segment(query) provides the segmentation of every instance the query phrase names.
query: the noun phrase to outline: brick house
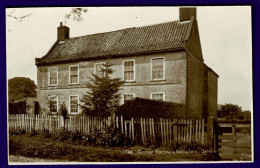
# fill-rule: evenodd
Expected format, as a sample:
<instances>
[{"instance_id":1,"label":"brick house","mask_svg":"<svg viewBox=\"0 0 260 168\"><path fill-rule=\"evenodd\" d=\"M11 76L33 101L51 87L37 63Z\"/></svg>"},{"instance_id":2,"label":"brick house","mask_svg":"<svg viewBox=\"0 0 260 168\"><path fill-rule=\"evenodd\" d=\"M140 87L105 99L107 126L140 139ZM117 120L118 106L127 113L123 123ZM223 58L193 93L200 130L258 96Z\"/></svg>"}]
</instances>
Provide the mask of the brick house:
<instances>
[{"instance_id":1,"label":"brick house","mask_svg":"<svg viewBox=\"0 0 260 168\"><path fill-rule=\"evenodd\" d=\"M70 114L78 114L82 111L77 104L81 104L80 99L87 90L86 85L92 72L99 73L99 66L107 60L112 64L115 71L111 77L121 77L125 82L122 88L122 103L126 100L136 97L151 99L155 99L170 102L185 104L185 112L181 115L188 118L217 116L217 93L218 75L204 63L202 54L197 22L196 17L196 8L179 8L180 19L175 21L141 27L129 28L115 31L70 38L69 35L69 28L61 24L58 28L57 40L44 57L40 58L36 58L35 62L37 67L37 96L41 109L40 113L46 113L48 110L55 114L59 108L59 104L64 103L67 107Z\"/></svg>"}]
</instances>

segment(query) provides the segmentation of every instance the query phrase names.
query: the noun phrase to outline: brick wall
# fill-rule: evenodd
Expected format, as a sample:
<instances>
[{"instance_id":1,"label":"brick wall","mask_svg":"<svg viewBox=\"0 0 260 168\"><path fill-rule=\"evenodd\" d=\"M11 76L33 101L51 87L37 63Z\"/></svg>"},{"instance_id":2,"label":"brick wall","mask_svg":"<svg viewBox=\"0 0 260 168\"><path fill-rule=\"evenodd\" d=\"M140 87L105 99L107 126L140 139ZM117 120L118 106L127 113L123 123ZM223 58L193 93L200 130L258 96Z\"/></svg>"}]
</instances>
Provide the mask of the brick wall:
<instances>
[{"instance_id":1,"label":"brick wall","mask_svg":"<svg viewBox=\"0 0 260 168\"><path fill-rule=\"evenodd\" d=\"M127 57L114 59L109 61L114 66L112 67L115 71L112 75L112 77L123 77L123 65L122 67L123 60L134 59L135 61L135 65L136 81L127 83L126 82L122 88L121 93L135 93L136 97L147 98L149 99L152 92L165 92L165 101L173 102L178 103L185 103L186 101L186 56L185 52L175 52L173 53L162 53L146 55L131 57ZM49 66L43 66L37 68L37 84L38 88L37 97L39 102L42 109L45 109L49 107L48 102L48 97L52 95L58 95L58 99L59 103L64 103L68 106L69 96L72 95L77 95L81 98L83 94L87 91L86 84L89 80L88 76L89 77L94 70L94 63L103 62L106 60L95 60L97 61L82 62L70 64L64 64ZM151 81L151 57L165 57L165 80L159 81ZM69 65L79 65L79 84L73 85L69 85ZM48 71L49 67L58 67L58 86L48 86Z\"/></svg>"}]
</instances>

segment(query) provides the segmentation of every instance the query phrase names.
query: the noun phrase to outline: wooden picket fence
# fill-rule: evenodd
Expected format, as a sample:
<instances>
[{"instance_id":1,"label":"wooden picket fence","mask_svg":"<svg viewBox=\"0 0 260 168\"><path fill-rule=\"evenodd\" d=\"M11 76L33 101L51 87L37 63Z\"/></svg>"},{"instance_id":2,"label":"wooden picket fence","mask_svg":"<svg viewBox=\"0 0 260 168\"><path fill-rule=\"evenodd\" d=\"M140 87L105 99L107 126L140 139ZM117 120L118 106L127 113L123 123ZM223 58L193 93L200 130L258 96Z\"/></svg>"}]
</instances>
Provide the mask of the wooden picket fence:
<instances>
[{"instance_id":1,"label":"wooden picket fence","mask_svg":"<svg viewBox=\"0 0 260 168\"><path fill-rule=\"evenodd\" d=\"M129 120L124 120L123 116L115 116L114 118L108 117L104 118L80 116L71 116L64 121L63 116L45 115L12 114L14 115L9 115L9 130L12 131L19 129L25 130L26 132L30 132L34 131L39 132L45 130L49 131L52 134L54 134L58 131L63 129L71 131L77 131L83 134L89 134L94 131L99 130L102 132L106 132L109 127L114 127L117 132L125 135L128 139L139 142L143 144L154 142L161 144L178 143L185 142L189 143L196 142L201 144L205 144L205 126L204 119L167 119L161 118L157 119L151 118L132 118Z\"/></svg>"}]
</instances>

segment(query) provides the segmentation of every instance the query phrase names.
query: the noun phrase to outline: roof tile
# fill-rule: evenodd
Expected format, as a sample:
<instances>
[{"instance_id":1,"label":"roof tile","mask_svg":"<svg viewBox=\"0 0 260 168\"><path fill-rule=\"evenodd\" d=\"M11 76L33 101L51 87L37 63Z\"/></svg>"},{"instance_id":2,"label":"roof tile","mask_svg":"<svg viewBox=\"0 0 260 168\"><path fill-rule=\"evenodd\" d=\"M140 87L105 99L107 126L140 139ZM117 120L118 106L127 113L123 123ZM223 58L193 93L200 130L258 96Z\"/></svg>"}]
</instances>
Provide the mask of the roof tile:
<instances>
[{"instance_id":1,"label":"roof tile","mask_svg":"<svg viewBox=\"0 0 260 168\"><path fill-rule=\"evenodd\" d=\"M192 20L183 22L175 21L153 25L141 27L137 27L124 29L116 31L102 33L83 36L80 37L70 38L61 43L57 43L57 45L45 56L37 60L36 63L38 65L50 64L63 62L70 61L91 59L106 56L112 56L127 55L143 53L159 51L164 51L183 48L183 42L189 39L190 27L192 24Z\"/></svg>"}]
</instances>

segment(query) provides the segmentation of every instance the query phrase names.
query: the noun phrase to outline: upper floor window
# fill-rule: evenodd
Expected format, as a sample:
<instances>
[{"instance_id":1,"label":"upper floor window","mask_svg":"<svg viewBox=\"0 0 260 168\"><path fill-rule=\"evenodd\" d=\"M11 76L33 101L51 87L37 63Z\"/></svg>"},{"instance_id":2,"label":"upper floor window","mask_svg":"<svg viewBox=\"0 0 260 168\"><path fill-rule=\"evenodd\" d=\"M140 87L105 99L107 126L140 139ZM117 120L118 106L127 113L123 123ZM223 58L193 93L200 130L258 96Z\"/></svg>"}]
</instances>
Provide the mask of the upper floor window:
<instances>
[{"instance_id":1,"label":"upper floor window","mask_svg":"<svg viewBox=\"0 0 260 168\"><path fill-rule=\"evenodd\" d=\"M95 63L94 66L94 74L98 76L102 76L103 72L102 73L102 68L104 68L104 66L105 62L100 62L102 63Z\"/></svg>"},{"instance_id":2,"label":"upper floor window","mask_svg":"<svg viewBox=\"0 0 260 168\"><path fill-rule=\"evenodd\" d=\"M165 67L164 62L165 62L164 58L152 58L151 63L152 61L152 80L164 80L165 78Z\"/></svg>"},{"instance_id":3,"label":"upper floor window","mask_svg":"<svg viewBox=\"0 0 260 168\"><path fill-rule=\"evenodd\" d=\"M55 113L59 112L58 111L58 96L50 96L49 98L50 108L50 112Z\"/></svg>"},{"instance_id":4,"label":"upper floor window","mask_svg":"<svg viewBox=\"0 0 260 168\"><path fill-rule=\"evenodd\" d=\"M124 62L123 60L124 74L124 81L135 81L135 61L133 60L125 60Z\"/></svg>"},{"instance_id":5,"label":"upper floor window","mask_svg":"<svg viewBox=\"0 0 260 168\"><path fill-rule=\"evenodd\" d=\"M69 69L69 80L70 84L78 84L79 82L79 66L77 65L73 65L75 66L70 66Z\"/></svg>"},{"instance_id":6,"label":"upper floor window","mask_svg":"<svg viewBox=\"0 0 260 168\"><path fill-rule=\"evenodd\" d=\"M135 94L133 93L127 93L123 95L123 103L125 103L130 100L134 98L135 96Z\"/></svg>"},{"instance_id":7,"label":"upper floor window","mask_svg":"<svg viewBox=\"0 0 260 168\"><path fill-rule=\"evenodd\" d=\"M161 92L157 92L159 93L151 93L151 99L160 101L164 101L165 99L165 93Z\"/></svg>"},{"instance_id":8,"label":"upper floor window","mask_svg":"<svg viewBox=\"0 0 260 168\"><path fill-rule=\"evenodd\" d=\"M52 67L54 68L49 68L49 85L51 86L58 85L58 68L56 67Z\"/></svg>"},{"instance_id":9,"label":"upper floor window","mask_svg":"<svg viewBox=\"0 0 260 168\"><path fill-rule=\"evenodd\" d=\"M68 98L70 99L69 102L70 103L69 108L70 114L78 114L79 112L79 96L77 95L73 95Z\"/></svg>"}]
</instances>

